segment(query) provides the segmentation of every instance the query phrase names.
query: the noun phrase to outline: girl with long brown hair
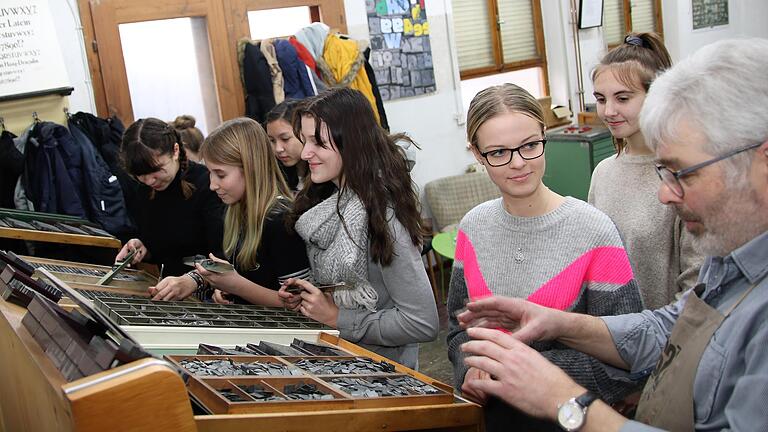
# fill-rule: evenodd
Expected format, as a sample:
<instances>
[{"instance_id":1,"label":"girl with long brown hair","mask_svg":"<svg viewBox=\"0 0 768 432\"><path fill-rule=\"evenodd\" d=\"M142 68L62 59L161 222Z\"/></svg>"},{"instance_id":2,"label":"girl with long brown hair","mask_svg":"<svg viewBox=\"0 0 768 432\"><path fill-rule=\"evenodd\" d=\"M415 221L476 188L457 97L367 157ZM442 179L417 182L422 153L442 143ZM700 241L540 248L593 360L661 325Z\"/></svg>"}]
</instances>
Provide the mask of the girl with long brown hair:
<instances>
[{"instance_id":1,"label":"girl with long brown hair","mask_svg":"<svg viewBox=\"0 0 768 432\"><path fill-rule=\"evenodd\" d=\"M340 87L305 100L294 115L294 131L304 144L301 158L309 164L310 181L297 197L294 209L295 229L306 243L315 282L322 284L345 283L331 294L325 294L310 282L291 279L285 284L298 286L303 291L296 296L283 291L281 295L289 306L316 320L338 329L342 337L410 367L417 367L418 343L434 340L438 330L437 310L421 257L422 230L418 202L403 152L395 142L409 139L404 135L390 135L378 125L371 107L366 98L355 90Z\"/></svg>"}]
</instances>

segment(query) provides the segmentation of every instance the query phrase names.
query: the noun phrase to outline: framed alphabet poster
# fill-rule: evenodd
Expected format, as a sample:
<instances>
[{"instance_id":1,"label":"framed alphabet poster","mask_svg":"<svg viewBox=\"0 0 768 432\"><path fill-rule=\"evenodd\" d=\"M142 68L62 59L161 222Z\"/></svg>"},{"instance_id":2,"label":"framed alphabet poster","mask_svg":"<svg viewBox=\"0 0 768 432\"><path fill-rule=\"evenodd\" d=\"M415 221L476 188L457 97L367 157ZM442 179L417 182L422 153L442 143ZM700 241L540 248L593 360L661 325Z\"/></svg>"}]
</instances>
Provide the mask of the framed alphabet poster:
<instances>
[{"instance_id":1,"label":"framed alphabet poster","mask_svg":"<svg viewBox=\"0 0 768 432\"><path fill-rule=\"evenodd\" d=\"M436 88L429 34L429 24L424 6L424 0L366 0L366 5L371 46L370 63L374 71L377 83L383 100L391 100L434 92Z\"/></svg>"},{"instance_id":2,"label":"framed alphabet poster","mask_svg":"<svg viewBox=\"0 0 768 432\"><path fill-rule=\"evenodd\" d=\"M1 0L0 5L0 97L4 97L69 86L69 81L60 49L56 36L48 0Z\"/></svg>"}]
</instances>

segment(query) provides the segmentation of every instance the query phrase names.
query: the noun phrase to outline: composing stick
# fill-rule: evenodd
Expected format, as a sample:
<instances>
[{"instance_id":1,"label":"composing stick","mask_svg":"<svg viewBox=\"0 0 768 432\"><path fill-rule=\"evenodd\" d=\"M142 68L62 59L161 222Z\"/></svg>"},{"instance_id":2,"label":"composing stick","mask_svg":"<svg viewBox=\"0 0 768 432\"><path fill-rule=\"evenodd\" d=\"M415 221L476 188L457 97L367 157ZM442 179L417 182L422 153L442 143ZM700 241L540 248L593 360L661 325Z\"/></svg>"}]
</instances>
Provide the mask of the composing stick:
<instances>
[{"instance_id":1,"label":"composing stick","mask_svg":"<svg viewBox=\"0 0 768 432\"><path fill-rule=\"evenodd\" d=\"M114 277L118 272L122 271L125 267L131 263L132 259L137 252L137 249L135 249L130 251L123 261L122 261L115 266L113 266L111 270L96 283L96 285L105 285L109 283Z\"/></svg>"},{"instance_id":2,"label":"composing stick","mask_svg":"<svg viewBox=\"0 0 768 432\"><path fill-rule=\"evenodd\" d=\"M346 285L343 281L338 283L331 284L327 284L315 285L319 290L325 292L330 292L336 289L341 288L346 288ZM305 289L297 285L291 285L286 287L286 291L292 294L298 294Z\"/></svg>"},{"instance_id":3,"label":"composing stick","mask_svg":"<svg viewBox=\"0 0 768 432\"><path fill-rule=\"evenodd\" d=\"M206 270L210 271L214 273L223 273L235 270L234 269L233 265L229 263L216 261L205 257L201 255L196 255L183 258L183 264L190 266L195 267L195 264L199 264Z\"/></svg>"}]
</instances>

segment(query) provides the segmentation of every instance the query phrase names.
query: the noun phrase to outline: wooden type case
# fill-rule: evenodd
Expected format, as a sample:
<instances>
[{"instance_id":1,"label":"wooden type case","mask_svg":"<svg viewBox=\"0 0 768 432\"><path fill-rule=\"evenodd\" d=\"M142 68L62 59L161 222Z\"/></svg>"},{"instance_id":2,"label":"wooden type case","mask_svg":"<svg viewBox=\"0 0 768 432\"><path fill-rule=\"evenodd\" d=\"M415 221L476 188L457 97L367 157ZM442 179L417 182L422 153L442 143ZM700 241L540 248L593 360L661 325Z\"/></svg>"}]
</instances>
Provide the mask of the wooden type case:
<instances>
[{"instance_id":1,"label":"wooden type case","mask_svg":"<svg viewBox=\"0 0 768 432\"><path fill-rule=\"evenodd\" d=\"M98 228L88 221L71 216L7 209L2 208L0 212L0 219L10 218L18 224L4 222L0 224L0 237L23 240L65 244L71 244L102 247L116 249L120 249L121 245L120 240ZM84 230L82 226L89 227ZM87 229L93 232L84 231Z\"/></svg>"},{"instance_id":2,"label":"wooden type case","mask_svg":"<svg viewBox=\"0 0 768 432\"><path fill-rule=\"evenodd\" d=\"M361 357L372 358L357 346L359 353L341 349L350 355L341 357L309 356L304 357L252 356L218 356L214 355L180 356L166 356L166 359L182 368L181 364L183 360L196 359L204 361L230 359L233 363L266 362L280 362L295 371L301 371L302 376L289 375L280 377L266 375L252 376L231 376L221 377L192 375L187 382L189 391L209 409L215 414L258 413L289 411L329 410L360 408L376 408L406 406L423 406L454 403L454 397L450 386L430 379L421 374L389 360L380 357L372 360L383 361L393 366L394 372L367 372L363 374L315 374L294 364L301 359L321 360L326 359L336 361L354 360ZM408 376L432 387L436 390L436 394L418 394L412 391L410 395L369 397L356 397L328 383L335 378L352 378L368 380L379 378L398 378ZM222 396L219 390L233 390L239 393L236 386L258 384L273 388L280 394L283 385L293 383L301 380L314 384L326 393L334 395L334 400L255 401L248 395L243 396L248 401L234 402ZM322 333L320 337L335 338Z\"/></svg>"},{"instance_id":3,"label":"wooden type case","mask_svg":"<svg viewBox=\"0 0 768 432\"><path fill-rule=\"evenodd\" d=\"M94 291L106 291L129 295L148 296L147 287L157 285L158 279L145 271L130 269L124 270L120 273L107 285L96 285L100 278L110 271L111 267L105 266L59 260L34 257L23 256L20 257L34 266L45 268L73 288Z\"/></svg>"}]
</instances>

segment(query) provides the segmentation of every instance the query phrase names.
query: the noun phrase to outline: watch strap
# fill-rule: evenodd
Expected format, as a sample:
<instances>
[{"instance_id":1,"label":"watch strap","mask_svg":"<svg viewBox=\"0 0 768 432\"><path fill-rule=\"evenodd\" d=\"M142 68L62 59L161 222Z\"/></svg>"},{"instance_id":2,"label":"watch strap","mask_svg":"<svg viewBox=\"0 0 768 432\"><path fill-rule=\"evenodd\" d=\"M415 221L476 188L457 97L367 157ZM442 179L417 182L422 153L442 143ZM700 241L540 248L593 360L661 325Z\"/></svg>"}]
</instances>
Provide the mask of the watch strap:
<instances>
[{"instance_id":1,"label":"watch strap","mask_svg":"<svg viewBox=\"0 0 768 432\"><path fill-rule=\"evenodd\" d=\"M595 400L599 399L599 396L597 394L590 391L588 391L583 394L575 398L575 402L581 406L585 408L589 407Z\"/></svg>"}]
</instances>

